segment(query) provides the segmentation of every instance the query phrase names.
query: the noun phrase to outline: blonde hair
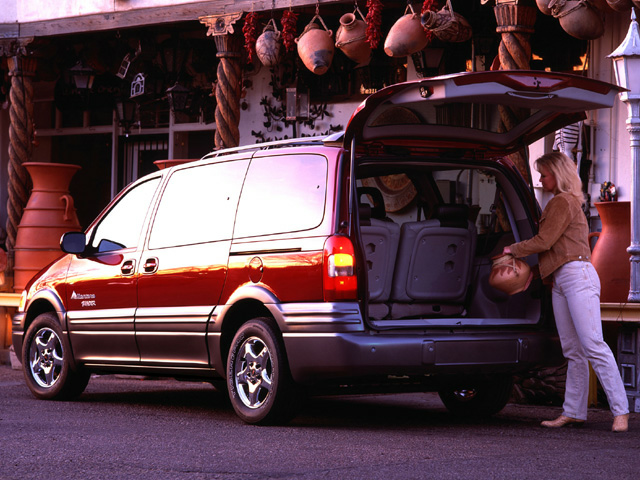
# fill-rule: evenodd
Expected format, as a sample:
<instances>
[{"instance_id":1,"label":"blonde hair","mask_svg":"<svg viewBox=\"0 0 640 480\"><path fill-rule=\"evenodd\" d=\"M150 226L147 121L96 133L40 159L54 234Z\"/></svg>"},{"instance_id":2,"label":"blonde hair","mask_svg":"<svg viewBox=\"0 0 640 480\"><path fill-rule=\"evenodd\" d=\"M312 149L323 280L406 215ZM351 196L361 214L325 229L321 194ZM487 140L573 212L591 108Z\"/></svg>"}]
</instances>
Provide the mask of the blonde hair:
<instances>
[{"instance_id":1,"label":"blonde hair","mask_svg":"<svg viewBox=\"0 0 640 480\"><path fill-rule=\"evenodd\" d=\"M556 193L567 193L575 197L583 203L585 199L582 189L582 182L577 172L577 167L575 162L565 154L561 152L552 152L543 155L535 161L535 167L539 170L541 166L546 168L550 173L554 175L556 182Z\"/></svg>"}]
</instances>

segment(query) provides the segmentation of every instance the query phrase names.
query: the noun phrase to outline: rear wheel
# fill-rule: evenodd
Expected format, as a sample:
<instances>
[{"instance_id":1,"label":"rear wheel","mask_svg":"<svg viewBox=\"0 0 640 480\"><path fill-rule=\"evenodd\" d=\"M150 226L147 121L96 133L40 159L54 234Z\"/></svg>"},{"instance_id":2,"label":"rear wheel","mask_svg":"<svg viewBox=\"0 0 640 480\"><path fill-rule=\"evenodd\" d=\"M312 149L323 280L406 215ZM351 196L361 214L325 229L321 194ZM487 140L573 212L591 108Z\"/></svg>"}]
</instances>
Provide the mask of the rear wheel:
<instances>
[{"instance_id":1,"label":"rear wheel","mask_svg":"<svg viewBox=\"0 0 640 480\"><path fill-rule=\"evenodd\" d=\"M57 318L53 313L45 313L38 316L29 327L25 336L22 353L23 365L23 371L27 385L36 398L61 400L73 398L81 394L87 386L90 375L85 372L72 370L70 354L63 339L62 331Z\"/></svg>"},{"instance_id":2,"label":"rear wheel","mask_svg":"<svg viewBox=\"0 0 640 480\"><path fill-rule=\"evenodd\" d=\"M227 370L227 384L232 405L238 416L248 424L270 424L283 423L291 419L295 414L295 388L291 378L283 346L270 318L257 318L247 322L239 329L234 338L228 355Z\"/></svg>"},{"instance_id":3,"label":"rear wheel","mask_svg":"<svg viewBox=\"0 0 640 480\"><path fill-rule=\"evenodd\" d=\"M450 387L439 390L438 393L443 403L450 412L456 415L464 417L486 417L497 413L502 410L507 403L510 397L513 385L513 378L509 375L500 375L498 376L485 377L481 379L475 379L467 385L463 383Z\"/></svg>"}]
</instances>

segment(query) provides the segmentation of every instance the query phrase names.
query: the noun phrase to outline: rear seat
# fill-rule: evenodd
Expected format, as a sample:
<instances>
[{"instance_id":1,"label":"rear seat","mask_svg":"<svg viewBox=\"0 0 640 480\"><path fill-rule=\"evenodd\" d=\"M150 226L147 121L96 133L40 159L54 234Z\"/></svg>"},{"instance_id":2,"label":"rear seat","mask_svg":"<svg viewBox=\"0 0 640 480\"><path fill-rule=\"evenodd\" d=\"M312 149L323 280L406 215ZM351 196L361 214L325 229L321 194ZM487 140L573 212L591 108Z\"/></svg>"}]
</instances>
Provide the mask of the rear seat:
<instances>
[{"instance_id":1,"label":"rear seat","mask_svg":"<svg viewBox=\"0 0 640 480\"><path fill-rule=\"evenodd\" d=\"M468 205L445 204L435 207L433 219L417 222L408 222L402 225L391 295L391 314L392 318L434 315L459 315L464 312L467 293L471 279L472 266L476 242L476 229L474 224L468 220L469 210Z\"/></svg>"},{"instance_id":2,"label":"rear seat","mask_svg":"<svg viewBox=\"0 0 640 480\"><path fill-rule=\"evenodd\" d=\"M367 267L369 290L369 317L379 319L386 317L389 312L389 307L385 304L390 298L394 269L400 236L400 226L387 218L383 198L380 191L372 187L361 187L357 189L359 201L360 227ZM373 199L373 207L361 202L361 197L366 194Z\"/></svg>"}]
</instances>

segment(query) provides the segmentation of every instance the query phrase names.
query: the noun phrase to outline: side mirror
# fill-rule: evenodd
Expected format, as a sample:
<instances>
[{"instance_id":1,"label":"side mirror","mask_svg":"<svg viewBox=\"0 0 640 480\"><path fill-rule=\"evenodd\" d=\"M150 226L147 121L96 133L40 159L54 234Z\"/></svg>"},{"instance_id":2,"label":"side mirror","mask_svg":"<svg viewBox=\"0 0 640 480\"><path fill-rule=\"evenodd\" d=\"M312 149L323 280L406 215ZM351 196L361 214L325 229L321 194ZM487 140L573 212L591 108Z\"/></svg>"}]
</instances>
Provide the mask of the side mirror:
<instances>
[{"instance_id":1,"label":"side mirror","mask_svg":"<svg viewBox=\"0 0 640 480\"><path fill-rule=\"evenodd\" d=\"M85 251L86 247L86 235L82 232L67 232L61 237L60 244L61 250L66 253L73 254L81 254Z\"/></svg>"}]
</instances>

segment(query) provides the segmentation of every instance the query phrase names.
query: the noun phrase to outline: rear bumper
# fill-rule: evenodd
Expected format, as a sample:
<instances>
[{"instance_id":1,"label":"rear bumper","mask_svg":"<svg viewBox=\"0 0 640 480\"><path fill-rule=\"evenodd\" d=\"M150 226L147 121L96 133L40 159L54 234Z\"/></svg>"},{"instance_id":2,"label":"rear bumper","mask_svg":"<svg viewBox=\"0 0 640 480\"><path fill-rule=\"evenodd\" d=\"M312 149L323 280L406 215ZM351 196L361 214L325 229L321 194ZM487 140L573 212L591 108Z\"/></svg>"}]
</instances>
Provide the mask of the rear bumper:
<instances>
[{"instance_id":1,"label":"rear bumper","mask_svg":"<svg viewBox=\"0 0 640 480\"><path fill-rule=\"evenodd\" d=\"M558 338L544 332L459 332L444 331L430 334L350 333L285 333L283 337L292 374L297 382L309 384L321 381L346 380L351 379L364 380L369 377L438 374L473 374L523 371L535 366L561 364L563 359Z\"/></svg>"}]
</instances>

